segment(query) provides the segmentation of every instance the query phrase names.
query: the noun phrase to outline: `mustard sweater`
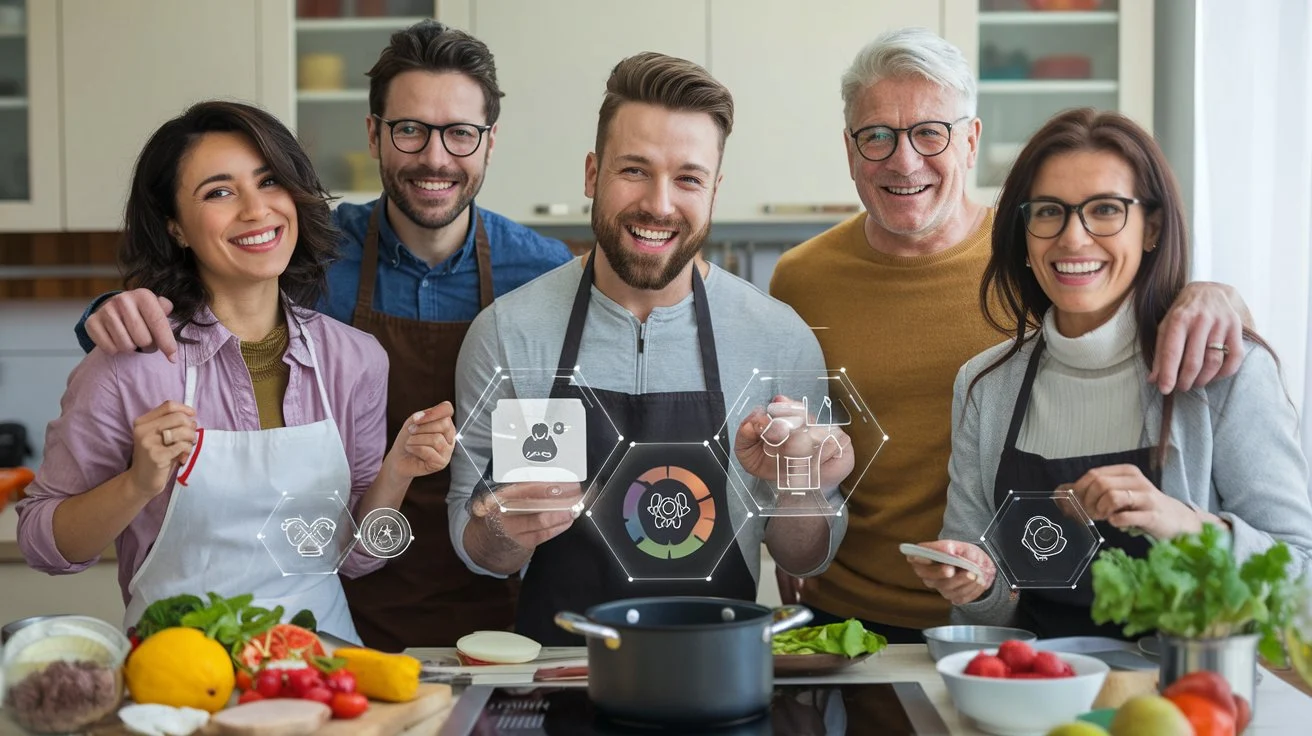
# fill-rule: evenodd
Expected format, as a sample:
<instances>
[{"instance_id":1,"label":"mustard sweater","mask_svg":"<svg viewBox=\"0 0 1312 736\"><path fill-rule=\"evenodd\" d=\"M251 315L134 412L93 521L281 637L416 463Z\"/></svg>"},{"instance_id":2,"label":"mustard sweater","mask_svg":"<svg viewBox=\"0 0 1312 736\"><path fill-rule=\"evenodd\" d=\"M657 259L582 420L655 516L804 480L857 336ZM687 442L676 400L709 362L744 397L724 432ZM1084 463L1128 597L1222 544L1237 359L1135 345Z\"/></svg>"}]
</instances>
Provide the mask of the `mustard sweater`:
<instances>
[{"instance_id":1,"label":"mustard sweater","mask_svg":"<svg viewBox=\"0 0 1312 736\"><path fill-rule=\"evenodd\" d=\"M873 250L864 238L864 212L785 253L774 270L770 294L791 305L815 331L830 369L844 368L889 439L871 465L871 455L879 448L881 437L875 426L848 425L856 452L855 472L847 480L849 527L835 559L824 575L806 581L803 602L842 617L854 616L901 627L921 628L948 623L949 604L938 593L924 587L897 548L900 543L937 540L943 521L948 483L953 386L958 370L973 356L1005 338L985 323L978 302L980 278L990 256L991 209L978 229L957 246L928 256L894 257Z\"/></svg>"},{"instance_id":2,"label":"mustard sweater","mask_svg":"<svg viewBox=\"0 0 1312 736\"><path fill-rule=\"evenodd\" d=\"M283 361L289 342L288 326L284 323L274 328L265 338L255 342L244 342L240 344L242 356L250 374L254 390L261 429L284 427L283 403L289 382L290 366Z\"/></svg>"}]
</instances>

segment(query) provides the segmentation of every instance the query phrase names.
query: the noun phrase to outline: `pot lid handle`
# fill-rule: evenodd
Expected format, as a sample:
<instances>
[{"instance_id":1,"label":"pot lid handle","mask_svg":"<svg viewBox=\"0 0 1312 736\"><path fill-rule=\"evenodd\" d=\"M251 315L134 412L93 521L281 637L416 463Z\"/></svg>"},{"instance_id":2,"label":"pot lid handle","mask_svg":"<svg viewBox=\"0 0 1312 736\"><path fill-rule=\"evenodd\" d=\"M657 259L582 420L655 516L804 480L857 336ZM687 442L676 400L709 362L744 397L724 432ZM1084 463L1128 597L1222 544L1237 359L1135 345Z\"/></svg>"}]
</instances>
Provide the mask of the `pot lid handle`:
<instances>
[{"instance_id":1,"label":"pot lid handle","mask_svg":"<svg viewBox=\"0 0 1312 736\"><path fill-rule=\"evenodd\" d=\"M603 639L608 649L616 650L620 647L621 639L619 632L614 628L598 624L583 616L572 612L558 612L553 619L557 626L571 633L587 637ZM811 612L806 611L808 620Z\"/></svg>"},{"instance_id":2,"label":"pot lid handle","mask_svg":"<svg viewBox=\"0 0 1312 736\"><path fill-rule=\"evenodd\" d=\"M789 605L774 609L773 614L774 621L770 627L771 636L792 628L807 623L813 618L813 614L808 608L798 605Z\"/></svg>"}]
</instances>

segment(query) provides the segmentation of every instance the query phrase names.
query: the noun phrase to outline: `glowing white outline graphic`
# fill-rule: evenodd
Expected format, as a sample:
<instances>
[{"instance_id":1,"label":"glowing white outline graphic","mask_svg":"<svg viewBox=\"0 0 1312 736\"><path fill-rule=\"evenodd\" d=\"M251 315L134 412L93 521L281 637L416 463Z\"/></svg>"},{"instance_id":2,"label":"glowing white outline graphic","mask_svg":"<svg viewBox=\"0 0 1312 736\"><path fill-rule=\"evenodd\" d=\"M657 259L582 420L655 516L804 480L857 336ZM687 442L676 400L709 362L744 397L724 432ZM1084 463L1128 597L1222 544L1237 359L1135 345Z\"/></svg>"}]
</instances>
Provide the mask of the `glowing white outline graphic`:
<instances>
[{"instance_id":1,"label":"glowing white outline graphic","mask_svg":"<svg viewBox=\"0 0 1312 736\"><path fill-rule=\"evenodd\" d=\"M584 514L597 530L599 534L629 582L644 581L711 581L715 571L733 545L738 544L738 536L743 528L756 515L749 508L742 522L732 532L726 544L704 575L696 575L680 577L636 577L625 565L623 560L616 551L615 542L611 540L607 532L594 518L592 510L607 492L623 492L607 489L612 484L608 483L600 489L595 501ZM698 442L640 443L630 442L625 454L615 466L615 471L619 471L635 448L656 446L685 448L700 446L707 450L715 467L723 469L720 459L710 448L713 443L706 441ZM731 501L727 492L723 521L717 516L716 523L732 523L727 505ZM621 524L619 532L623 537L617 543L628 544L633 543ZM726 490L730 487L726 473ZM613 472L611 478L618 474Z\"/></svg>"},{"instance_id":2,"label":"glowing white outline graphic","mask_svg":"<svg viewBox=\"0 0 1312 736\"><path fill-rule=\"evenodd\" d=\"M414 538L408 519L399 510L386 507L382 507L369 512L360 523L360 545L363 550L376 558L385 559L392 559L399 556L407 550ZM386 536L391 545L386 547L378 542L379 536ZM394 541L392 536L393 532L389 522L396 525Z\"/></svg>"},{"instance_id":3,"label":"glowing white outline graphic","mask_svg":"<svg viewBox=\"0 0 1312 736\"><path fill-rule=\"evenodd\" d=\"M777 370L765 375L760 368L754 368L752 376L726 411L726 421L714 437L713 453L721 436L735 437L738 426L728 426L734 420L741 422L753 407L768 405L773 394L767 390L759 397L752 390L770 380L796 378L799 382L807 380L808 375L813 380L831 382L831 386L837 385L842 391L829 390L826 395L831 398L837 394L848 411L847 421L824 426L848 426L857 421L873 425L881 438L879 445L863 465L857 465L840 486L843 502L835 508L817 489L786 491L794 496L809 495L815 500L815 507L779 507L776 493L768 499L760 499L751 489L760 485L759 479L749 474L744 478L735 461L728 463L731 485L749 508L754 508L757 514L763 516L842 516L848 501L888 441L889 436L879 423L847 373L846 368L827 369L821 374L815 371L795 370Z\"/></svg>"},{"instance_id":4,"label":"glowing white outline graphic","mask_svg":"<svg viewBox=\"0 0 1312 736\"><path fill-rule=\"evenodd\" d=\"M583 395L585 410L591 406L599 408L617 439L615 444L600 467L607 468L623 443L624 437L615 424L576 365L572 371L565 373L552 369L507 369L500 366L495 367L492 376L471 409L466 420L456 433L456 445L462 451L458 454L474 469L475 475L482 478L486 468L480 467L463 441L466 430L485 412L489 413L486 423L491 429L490 407L500 398L515 399L536 397L522 397L514 394L517 377L543 382L549 387L558 379L565 379L578 388ZM492 488L490 496L497 501L500 512L535 511L560 511L589 508L598 488L593 476L581 499L557 508L540 506L518 507L513 500L505 503L498 495L494 483L479 481ZM508 379L511 396L497 396ZM486 448L491 462L491 444Z\"/></svg>"},{"instance_id":5,"label":"glowing white outline graphic","mask_svg":"<svg viewBox=\"0 0 1312 736\"><path fill-rule=\"evenodd\" d=\"M1106 540L1097 529L1072 489L1065 489L1056 491L1009 491L980 538L986 553L994 560L998 573L1011 590L1032 589L1076 589L1080 578L1092 562ZM1002 554L1002 548L991 540L1003 532L1003 519L1022 502L1038 500L1047 501L1069 509L1073 523L1063 527L1052 522L1042 515L1031 514L1026 527L1036 519L1042 519L1050 525L1072 532L1071 537L1077 532L1092 543L1079 560L1070 576L1063 581L1043 582L1029 582L1021 579L1006 556ZM1022 545L1034 555L1034 551L1022 538ZM1061 551L1068 549L1070 545L1063 545ZM1049 551L1047 557L1057 554ZM1061 538L1068 539L1064 533Z\"/></svg>"},{"instance_id":6,"label":"glowing white outline graphic","mask_svg":"<svg viewBox=\"0 0 1312 736\"><path fill-rule=\"evenodd\" d=\"M1027 521L1022 535L1021 544L1032 553L1037 561L1045 562L1063 552L1067 545L1067 541L1063 535L1062 528L1043 515L1037 515L1032 517ZM1046 529L1052 529L1055 533L1055 538L1051 544L1045 546L1039 539L1039 535Z\"/></svg>"},{"instance_id":7,"label":"glowing white outline graphic","mask_svg":"<svg viewBox=\"0 0 1312 736\"><path fill-rule=\"evenodd\" d=\"M284 577L292 575L335 575L347 557L360 540L359 530L347 505L336 490L330 493L290 495L284 492L278 503L257 533L257 538L266 549ZM319 560L327 562L321 569L301 569ZM321 503L335 506L333 513L323 513ZM324 525L331 527L326 537L315 533ZM301 535L293 542L294 527L303 527ZM340 552L335 555L326 554L335 545L340 546ZM314 522L304 522L307 516L314 518Z\"/></svg>"}]
</instances>

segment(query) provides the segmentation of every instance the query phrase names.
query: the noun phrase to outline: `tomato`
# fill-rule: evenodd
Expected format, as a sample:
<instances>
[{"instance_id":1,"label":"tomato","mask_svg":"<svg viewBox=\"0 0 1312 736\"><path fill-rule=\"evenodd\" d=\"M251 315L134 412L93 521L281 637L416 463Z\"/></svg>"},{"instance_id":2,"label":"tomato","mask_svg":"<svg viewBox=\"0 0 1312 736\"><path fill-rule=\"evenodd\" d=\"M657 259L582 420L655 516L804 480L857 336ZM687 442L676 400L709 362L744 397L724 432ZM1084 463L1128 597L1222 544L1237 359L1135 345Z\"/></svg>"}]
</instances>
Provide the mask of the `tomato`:
<instances>
[{"instance_id":1,"label":"tomato","mask_svg":"<svg viewBox=\"0 0 1312 736\"><path fill-rule=\"evenodd\" d=\"M1209 671L1196 671L1184 675L1162 690L1162 696L1169 698L1177 694L1192 693L1198 695L1216 704L1233 716L1237 716L1237 707L1229 682L1219 673Z\"/></svg>"},{"instance_id":2,"label":"tomato","mask_svg":"<svg viewBox=\"0 0 1312 736\"><path fill-rule=\"evenodd\" d=\"M244 692L250 691L253 685L253 679L251 675L244 670L238 669L235 674L236 687L239 691Z\"/></svg>"},{"instance_id":3,"label":"tomato","mask_svg":"<svg viewBox=\"0 0 1312 736\"><path fill-rule=\"evenodd\" d=\"M301 697L304 699L322 703L326 705L331 705L333 699L334 693L325 687L319 686L315 686L304 692Z\"/></svg>"},{"instance_id":4,"label":"tomato","mask_svg":"<svg viewBox=\"0 0 1312 736\"><path fill-rule=\"evenodd\" d=\"M313 656L325 656L325 651L318 637L308 630L289 624L278 624L267 632L250 640L242 650L239 659L244 666L253 671L259 669L261 664L266 661L289 659L303 659L307 661Z\"/></svg>"},{"instance_id":5,"label":"tomato","mask_svg":"<svg viewBox=\"0 0 1312 736\"><path fill-rule=\"evenodd\" d=\"M282 697L283 693L283 672L276 670L266 670L259 673L255 680L255 690L265 698L275 698Z\"/></svg>"},{"instance_id":6,"label":"tomato","mask_svg":"<svg viewBox=\"0 0 1312 736\"><path fill-rule=\"evenodd\" d=\"M333 694L331 705L333 717L340 719L353 719L364 713L368 708L368 700L364 695L357 693L345 693L339 692Z\"/></svg>"},{"instance_id":7,"label":"tomato","mask_svg":"<svg viewBox=\"0 0 1312 736\"><path fill-rule=\"evenodd\" d=\"M250 690L243 693L238 700L238 705L243 704L260 701L266 698L256 690Z\"/></svg>"},{"instance_id":8,"label":"tomato","mask_svg":"<svg viewBox=\"0 0 1312 736\"><path fill-rule=\"evenodd\" d=\"M352 693L355 692L357 683L354 675L346 669L341 669L327 676L326 681L326 685L328 689L334 692Z\"/></svg>"},{"instance_id":9,"label":"tomato","mask_svg":"<svg viewBox=\"0 0 1312 736\"><path fill-rule=\"evenodd\" d=\"M310 689L323 686L324 681L319 672L311 667L286 671L287 683L287 688L294 697L303 697Z\"/></svg>"},{"instance_id":10,"label":"tomato","mask_svg":"<svg viewBox=\"0 0 1312 736\"><path fill-rule=\"evenodd\" d=\"M1186 692L1168 696L1168 700L1175 704L1193 727L1195 736L1235 736L1235 719L1225 708L1205 697L1192 692Z\"/></svg>"}]
</instances>

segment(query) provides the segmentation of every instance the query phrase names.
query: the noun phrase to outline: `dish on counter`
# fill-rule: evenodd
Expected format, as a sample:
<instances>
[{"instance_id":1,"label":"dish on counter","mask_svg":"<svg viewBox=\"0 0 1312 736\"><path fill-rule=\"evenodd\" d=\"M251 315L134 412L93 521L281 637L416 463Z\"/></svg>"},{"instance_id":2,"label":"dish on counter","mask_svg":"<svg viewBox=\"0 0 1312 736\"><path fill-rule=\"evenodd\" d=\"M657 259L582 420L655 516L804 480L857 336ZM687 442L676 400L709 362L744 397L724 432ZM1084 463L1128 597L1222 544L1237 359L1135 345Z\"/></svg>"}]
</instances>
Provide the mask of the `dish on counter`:
<instances>
[{"instance_id":1,"label":"dish on counter","mask_svg":"<svg viewBox=\"0 0 1312 736\"><path fill-rule=\"evenodd\" d=\"M796 676L834 672L856 664L883 650L888 644L884 637L869 631L855 618L844 622L789 630L775 635L772 644L773 666L776 676Z\"/></svg>"}]
</instances>

